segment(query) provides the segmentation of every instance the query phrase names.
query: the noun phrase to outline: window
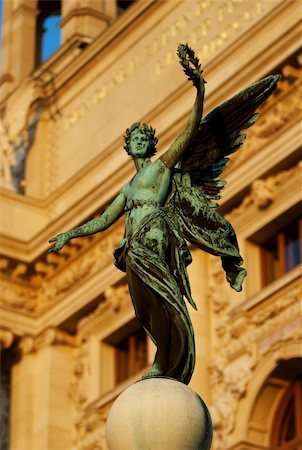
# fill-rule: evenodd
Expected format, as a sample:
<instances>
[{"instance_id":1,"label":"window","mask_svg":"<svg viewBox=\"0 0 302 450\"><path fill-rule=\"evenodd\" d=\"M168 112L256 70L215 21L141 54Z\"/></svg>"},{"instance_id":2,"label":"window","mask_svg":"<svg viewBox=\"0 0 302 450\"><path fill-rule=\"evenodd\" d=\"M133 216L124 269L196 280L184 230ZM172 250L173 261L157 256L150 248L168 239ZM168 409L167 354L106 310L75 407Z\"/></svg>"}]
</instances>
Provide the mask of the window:
<instances>
[{"instance_id":1,"label":"window","mask_svg":"<svg viewBox=\"0 0 302 450\"><path fill-rule=\"evenodd\" d=\"M38 5L37 27L36 32L37 39L36 42L36 66L46 61L60 46L61 42L61 31L59 26L59 22L61 18L61 1L57 0L39 0Z\"/></svg>"},{"instance_id":2,"label":"window","mask_svg":"<svg viewBox=\"0 0 302 450\"><path fill-rule=\"evenodd\" d=\"M276 412L273 427L271 443L276 450L302 450L302 381L299 380L292 383L286 391L280 402L280 406Z\"/></svg>"},{"instance_id":3,"label":"window","mask_svg":"<svg viewBox=\"0 0 302 450\"><path fill-rule=\"evenodd\" d=\"M117 384L123 381L141 371L147 364L147 337L145 332L142 328L137 331L130 334L118 343L115 346L115 383Z\"/></svg>"},{"instance_id":4,"label":"window","mask_svg":"<svg viewBox=\"0 0 302 450\"><path fill-rule=\"evenodd\" d=\"M262 282L264 287L282 275L300 264L302 260L302 218L296 220L273 236L268 240L262 244L261 248Z\"/></svg>"}]
</instances>

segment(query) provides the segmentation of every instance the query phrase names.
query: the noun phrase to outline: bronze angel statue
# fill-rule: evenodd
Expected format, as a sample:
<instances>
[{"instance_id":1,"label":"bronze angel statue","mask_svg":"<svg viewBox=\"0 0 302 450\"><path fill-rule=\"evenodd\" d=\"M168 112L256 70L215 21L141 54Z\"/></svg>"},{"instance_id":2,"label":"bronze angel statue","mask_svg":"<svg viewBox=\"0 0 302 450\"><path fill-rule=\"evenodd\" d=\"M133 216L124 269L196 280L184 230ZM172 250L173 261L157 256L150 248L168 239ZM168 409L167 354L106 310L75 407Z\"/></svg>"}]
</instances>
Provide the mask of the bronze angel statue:
<instances>
[{"instance_id":1,"label":"bronze angel statue","mask_svg":"<svg viewBox=\"0 0 302 450\"><path fill-rule=\"evenodd\" d=\"M107 229L125 213L125 236L114 253L115 263L118 268L125 272L136 315L149 336L158 348L149 376L166 376L188 384L193 373L195 362L194 334L185 299L196 309L192 296L186 268L192 261L187 242L209 253L220 257L227 280L236 291L241 291L246 271L243 267L235 233L230 223L215 210L220 193L226 182L219 178L229 159L228 155L238 150L243 144L245 136L242 131L255 123L259 116L255 111L276 88L280 75L270 76L257 82L214 109L206 117L202 118L205 85L199 60L190 46L181 44L176 52L186 75L196 88L196 99L185 129L161 157L153 161L151 157L155 154L157 141L154 128L146 124L134 123L125 132L125 149L133 159L137 173L124 187L104 213L73 230L58 235L49 241L55 243L50 251L57 252L71 239L93 234Z\"/></svg>"}]
</instances>

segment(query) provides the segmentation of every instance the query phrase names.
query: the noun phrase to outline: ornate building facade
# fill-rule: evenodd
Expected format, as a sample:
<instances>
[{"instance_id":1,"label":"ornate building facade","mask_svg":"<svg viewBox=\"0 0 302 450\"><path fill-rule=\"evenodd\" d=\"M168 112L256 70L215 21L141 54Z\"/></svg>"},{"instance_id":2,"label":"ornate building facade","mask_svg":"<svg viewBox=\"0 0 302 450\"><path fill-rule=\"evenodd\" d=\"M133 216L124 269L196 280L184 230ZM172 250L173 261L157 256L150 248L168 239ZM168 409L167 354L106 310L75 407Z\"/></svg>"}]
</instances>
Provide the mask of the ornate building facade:
<instances>
[{"instance_id":1,"label":"ornate building facade","mask_svg":"<svg viewBox=\"0 0 302 450\"><path fill-rule=\"evenodd\" d=\"M301 6L299 0L226 0L154 1L76 0L72 1L4 0L0 92L0 177L1 217L0 221L1 269L0 328L1 356L1 450L106 450L104 433L107 414L116 396L149 369L155 350L135 318L124 277L113 265L112 251L122 236L123 220L101 234L72 241L60 254L47 254L48 238L73 228L102 212L134 172L131 160L122 149L124 130L134 121L150 123L156 128L159 139L158 151L163 153L183 128L194 98L194 92L179 67L175 53L178 42L187 42L196 50L204 67L206 80L206 112L251 83L269 74L282 73L282 79L276 92L261 109L261 118L249 132L246 144L232 159L224 174L228 182L219 208L236 229L248 274L242 293L232 292L226 282L219 259L192 249L194 263L188 268L198 312L190 310L196 336L197 363L191 386L203 397L211 412L214 428L213 450L259 450L302 449L301 404L302 313L301 309L302 235L301 204L301 107L302 88L300 36L301 32ZM60 43L50 56L44 58L45 22L49 17L59 17Z\"/></svg>"}]
</instances>

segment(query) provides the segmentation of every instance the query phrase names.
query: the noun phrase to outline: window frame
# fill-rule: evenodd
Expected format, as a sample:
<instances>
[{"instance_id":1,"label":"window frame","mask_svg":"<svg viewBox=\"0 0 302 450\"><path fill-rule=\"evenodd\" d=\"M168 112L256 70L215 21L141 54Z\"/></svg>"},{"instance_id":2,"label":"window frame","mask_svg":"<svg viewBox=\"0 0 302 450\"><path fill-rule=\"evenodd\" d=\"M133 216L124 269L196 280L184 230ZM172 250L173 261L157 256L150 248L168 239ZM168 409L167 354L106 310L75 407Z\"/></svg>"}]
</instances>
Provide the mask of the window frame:
<instances>
[{"instance_id":1,"label":"window frame","mask_svg":"<svg viewBox=\"0 0 302 450\"><path fill-rule=\"evenodd\" d=\"M261 243L260 248L260 255L261 277L261 287L263 288L267 286L283 275L291 270L298 265L293 266L292 268L287 270L286 265L286 235L285 231L288 226L282 230L276 233L277 243L278 265L278 269L276 277L272 279L268 276L267 267L267 251ZM297 220L298 229L300 257L300 265L302 261L302 217L297 217L293 223Z\"/></svg>"},{"instance_id":2,"label":"window frame","mask_svg":"<svg viewBox=\"0 0 302 450\"><path fill-rule=\"evenodd\" d=\"M279 406L275 414L271 436L271 444L275 450L302 450L302 380L296 380L287 389L279 402ZM286 442L285 437L290 416L289 406L292 399L294 400L294 413L296 430L295 431L295 436L290 440Z\"/></svg>"}]
</instances>

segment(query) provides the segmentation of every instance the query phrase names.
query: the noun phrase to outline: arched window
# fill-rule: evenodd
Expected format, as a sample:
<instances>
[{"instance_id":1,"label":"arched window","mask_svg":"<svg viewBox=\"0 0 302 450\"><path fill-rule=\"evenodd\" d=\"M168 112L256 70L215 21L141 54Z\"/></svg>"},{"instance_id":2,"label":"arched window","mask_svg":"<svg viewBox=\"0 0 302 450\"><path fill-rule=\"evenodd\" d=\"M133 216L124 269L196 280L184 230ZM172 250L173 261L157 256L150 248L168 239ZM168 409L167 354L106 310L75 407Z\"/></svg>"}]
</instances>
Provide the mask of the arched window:
<instances>
[{"instance_id":1,"label":"arched window","mask_svg":"<svg viewBox=\"0 0 302 450\"><path fill-rule=\"evenodd\" d=\"M38 10L36 34L36 66L37 66L44 62L60 47L61 41L61 31L59 26L59 22L61 18L61 0L39 0L38 5Z\"/></svg>"},{"instance_id":2,"label":"arched window","mask_svg":"<svg viewBox=\"0 0 302 450\"><path fill-rule=\"evenodd\" d=\"M271 445L277 450L302 450L302 380L299 380L292 383L291 384L284 394L280 402L280 405L276 413L272 431Z\"/></svg>"}]
</instances>

